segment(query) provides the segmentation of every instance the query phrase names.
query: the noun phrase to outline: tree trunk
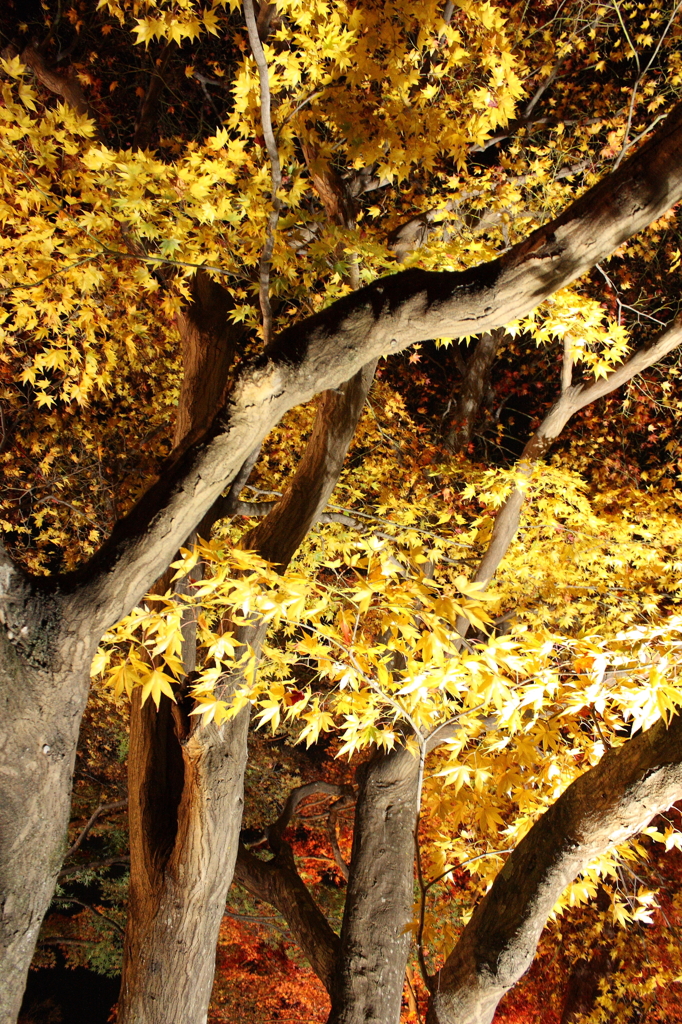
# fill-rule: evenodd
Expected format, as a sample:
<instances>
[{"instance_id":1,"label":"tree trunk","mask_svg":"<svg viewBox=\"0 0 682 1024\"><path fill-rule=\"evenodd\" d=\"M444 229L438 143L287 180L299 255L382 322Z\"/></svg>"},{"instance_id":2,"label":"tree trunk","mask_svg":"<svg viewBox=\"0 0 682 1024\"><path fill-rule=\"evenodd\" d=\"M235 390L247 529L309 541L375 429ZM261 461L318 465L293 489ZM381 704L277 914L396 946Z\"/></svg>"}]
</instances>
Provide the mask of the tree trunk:
<instances>
[{"instance_id":1,"label":"tree trunk","mask_svg":"<svg viewBox=\"0 0 682 1024\"><path fill-rule=\"evenodd\" d=\"M216 944L235 861L242 815L244 770L247 756L248 708L223 726L201 726L190 733L182 711L165 700L157 711L150 701L132 717L129 762L129 804L131 847L131 886L125 941L125 956L118 1017L120 1024L205 1024L214 974ZM251 645L258 645L258 637L250 636Z\"/></svg>"},{"instance_id":2,"label":"tree trunk","mask_svg":"<svg viewBox=\"0 0 682 1024\"><path fill-rule=\"evenodd\" d=\"M0 732L0 900L0 1024L12 1024L18 1014L40 925L49 905L66 848L71 789L79 725L87 697L93 648L77 640L68 653L60 647L60 610L58 604L19 584L16 604L11 598L0 606L0 717L4 726ZM20 607L22 626L15 625ZM23 635L25 642L15 642Z\"/></svg>"},{"instance_id":3,"label":"tree trunk","mask_svg":"<svg viewBox=\"0 0 682 1024\"><path fill-rule=\"evenodd\" d=\"M260 359L245 363L235 380L226 408L200 440L166 468L89 562L74 573L36 582L32 603L22 598L10 608L18 591L14 576L26 578L0 550L0 613L5 634L0 652L3 661L2 690L6 730L14 734L3 743L1 767L8 795L2 809L3 851L0 877L7 887L2 910L11 985L0 983L8 1014L18 997L12 986L27 968L35 918L47 904L58 833L64 834L65 820L59 818L71 792L68 769L75 755L75 725L84 704L84 675L92 651L88 644L130 611L172 559L175 551L235 477L247 456L286 411L324 389L337 388L371 360L433 337L459 337L492 329L523 315L552 293L579 276L673 206L682 196L682 106L678 106L636 152L553 220L490 263L461 272L429 272L412 269L378 280L281 333ZM62 759L63 771L41 770L30 761L46 745ZM26 796L29 822L36 838L28 837L16 817L30 775L34 782ZM68 595L69 623L59 622L46 606ZM43 814L54 811L56 826L39 822L38 803ZM28 708L17 691L17 679L26 685ZM68 646L73 649L64 658L52 652ZM32 634L35 642L31 655L24 654ZM16 881L20 852L23 881ZM36 617L45 611L45 619L36 631ZM23 906L27 923L17 924ZM26 898L29 888L43 895ZM59 634L50 649L52 628ZM41 642L45 656L34 656ZM25 757L25 769L16 766Z\"/></svg>"},{"instance_id":4,"label":"tree trunk","mask_svg":"<svg viewBox=\"0 0 682 1024\"><path fill-rule=\"evenodd\" d=\"M142 707L139 689L132 698L128 763L129 825L131 859L130 886L118 1020L123 1024L201 1024L205 1021L214 975L214 952L233 870L242 813L248 710L218 728L215 724L204 726L189 718L187 708L164 699L157 710L150 700ZM183 380L174 430L174 449L186 449L208 426L221 404L241 331L227 320L233 302L227 290L200 271L191 282L192 303L177 317L182 343ZM196 630L191 619L183 624L182 654L186 674L194 670L196 661ZM163 594L171 584L172 569L161 577L152 590ZM243 642L260 642L246 626L238 631ZM189 579L181 579L175 589L187 590Z\"/></svg>"},{"instance_id":5,"label":"tree trunk","mask_svg":"<svg viewBox=\"0 0 682 1024\"><path fill-rule=\"evenodd\" d=\"M270 828L270 845L278 851L273 859L264 862L241 848L235 874L237 880L260 899L269 903L283 915L293 936L330 995L332 1005L327 1024L398 1024L411 934L406 928L413 917L415 833L419 800L419 760L402 746L387 754L378 751L359 771L360 786L357 800L349 880L340 939L332 930L297 872L290 848Z\"/></svg>"},{"instance_id":6,"label":"tree trunk","mask_svg":"<svg viewBox=\"0 0 682 1024\"><path fill-rule=\"evenodd\" d=\"M248 708L224 726L196 726L183 709L163 700L158 713L150 701L141 709L137 695L132 709L129 760L129 811L131 846L131 887L118 1018L119 1024L205 1024L213 979L217 938L236 861L243 800L243 780L247 757ZM374 362L339 389L322 395L314 428L304 456L280 503L245 539L245 544L284 569L329 499L341 470L374 373ZM257 655L266 630L262 624L236 629L236 642L249 643ZM228 697L241 675L227 688Z\"/></svg>"},{"instance_id":7,"label":"tree trunk","mask_svg":"<svg viewBox=\"0 0 682 1024\"><path fill-rule=\"evenodd\" d=\"M487 390L493 365L504 334L503 328L482 334L479 338L473 353L467 362L453 419L453 426L445 436L446 447L455 452L460 452L471 442L476 421Z\"/></svg>"},{"instance_id":8,"label":"tree trunk","mask_svg":"<svg viewBox=\"0 0 682 1024\"><path fill-rule=\"evenodd\" d=\"M413 918L415 834L419 795L419 760L402 746L387 754L377 753L363 770L356 808L350 873L341 933L341 949L332 989L332 1007L327 1024L398 1024L406 967L412 936L407 927Z\"/></svg>"}]
</instances>

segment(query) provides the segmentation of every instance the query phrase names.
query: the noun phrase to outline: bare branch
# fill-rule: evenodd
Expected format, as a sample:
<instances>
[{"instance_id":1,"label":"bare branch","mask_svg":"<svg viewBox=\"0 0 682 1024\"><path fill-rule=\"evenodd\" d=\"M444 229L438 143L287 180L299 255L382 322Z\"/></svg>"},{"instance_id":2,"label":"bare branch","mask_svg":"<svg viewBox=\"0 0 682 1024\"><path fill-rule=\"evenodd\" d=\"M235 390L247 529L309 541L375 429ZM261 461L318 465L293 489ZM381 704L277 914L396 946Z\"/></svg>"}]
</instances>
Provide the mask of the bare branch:
<instances>
[{"instance_id":1,"label":"bare branch","mask_svg":"<svg viewBox=\"0 0 682 1024\"><path fill-rule=\"evenodd\" d=\"M60 902L75 904L89 910L113 926L119 933L124 934L124 928L117 922L102 912L95 906L73 897L67 896L59 896L54 898Z\"/></svg>"},{"instance_id":2,"label":"bare branch","mask_svg":"<svg viewBox=\"0 0 682 1024\"><path fill-rule=\"evenodd\" d=\"M573 342L571 336L567 335L564 339L562 368L561 369L561 391L563 395L571 386L573 371L573 357L572 352Z\"/></svg>"},{"instance_id":3,"label":"bare branch","mask_svg":"<svg viewBox=\"0 0 682 1024\"><path fill-rule=\"evenodd\" d=\"M288 826L300 803L309 796L322 793L340 798L345 801L349 798L355 797L352 787L333 784L322 781L316 781L295 788L291 791L283 809L275 823L267 829L268 840L271 847L274 851L278 850L284 832Z\"/></svg>"},{"instance_id":4,"label":"bare branch","mask_svg":"<svg viewBox=\"0 0 682 1024\"><path fill-rule=\"evenodd\" d=\"M677 4L666 24L646 66L642 71L640 66L639 57L623 20L621 12L616 0L612 0L625 36L634 54L638 69L638 76L633 86L629 106L623 145L614 163L614 169L619 166L632 144L629 140L629 135L632 124L637 93L642 82L657 56L664 39L682 6L682 2Z\"/></svg>"},{"instance_id":5,"label":"bare branch","mask_svg":"<svg viewBox=\"0 0 682 1024\"><path fill-rule=\"evenodd\" d=\"M266 345L270 343L272 332L272 312L269 295L271 264L276 229L282 204L278 194L282 183L281 165L276 141L272 126L271 113L271 99L268 68L262 45L254 7L254 0L244 0L244 10L250 45L258 71L260 84L261 116L261 124L266 148L270 162L272 183L272 210L269 217L266 232L266 239L260 259L260 289L259 294L263 323L263 335Z\"/></svg>"},{"instance_id":6,"label":"bare branch","mask_svg":"<svg viewBox=\"0 0 682 1024\"><path fill-rule=\"evenodd\" d=\"M100 804L93 813L73 844L67 851L64 857L64 862L75 853L80 847L92 828L98 817L109 812L121 810L127 807L128 802L127 798L122 800L113 802L106 804Z\"/></svg>"},{"instance_id":7,"label":"bare branch","mask_svg":"<svg viewBox=\"0 0 682 1024\"><path fill-rule=\"evenodd\" d=\"M125 865L129 864L130 860L130 855L119 855L111 857L85 863L81 865L74 865L68 868L61 870L57 876L60 881L67 878L73 877L88 871L94 871L110 867L118 864Z\"/></svg>"}]
</instances>

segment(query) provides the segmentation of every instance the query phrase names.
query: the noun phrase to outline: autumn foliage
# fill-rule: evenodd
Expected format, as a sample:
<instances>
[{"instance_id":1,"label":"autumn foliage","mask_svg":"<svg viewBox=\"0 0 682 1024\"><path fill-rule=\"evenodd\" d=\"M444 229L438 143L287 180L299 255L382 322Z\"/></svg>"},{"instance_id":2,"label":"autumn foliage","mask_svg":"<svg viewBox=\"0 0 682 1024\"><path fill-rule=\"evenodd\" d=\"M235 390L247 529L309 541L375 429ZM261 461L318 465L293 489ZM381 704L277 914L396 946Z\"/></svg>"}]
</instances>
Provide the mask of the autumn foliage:
<instances>
[{"instance_id":1,"label":"autumn foliage","mask_svg":"<svg viewBox=\"0 0 682 1024\"><path fill-rule=\"evenodd\" d=\"M368 766L407 750L414 756L416 865L412 917L399 927L412 941L401 1010L404 1021L424 1019L432 983L495 879L531 830L575 782L658 721L673 722L681 702L682 613L679 292L682 281L678 218L674 207L585 276L545 295L535 309L483 335L434 338L380 363L333 490L287 558L264 554L264 529L304 463L324 405L294 404L255 448L243 481L198 518L159 582L102 636L91 664L93 695L82 736L65 879L42 930L37 965L49 962L61 936L71 962L116 972L121 954L127 845L122 823L125 716L159 711L182 750L252 720L241 847L269 865L288 855L336 931L340 929L353 840L352 809ZM658 131L682 89L681 29L672 5L309 0L244 5L234 0L71 0L4 14L0 154L0 398L2 402L0 525L14 562L40 584L64 573L66 594L147 489L220 434L241 378L274 358L297 367L296 328L324 310L351 310L359 289L400 270L478 274L621 165ZM496 1020L517 1023L677 1020L680 816L675 809L617 847L607 843L559 893L532 970L501 1002ZM231 890L219 940L210 1021L327 1020L328 995L288 932L286 916L245 886ZM318 781L339 789L320 803L304 803L276 830L291 791ZM199 372L197 351L209 337L224 361ZM212 401L189 391L193 373L215 375Z\"/></svg>"}]
</instances>

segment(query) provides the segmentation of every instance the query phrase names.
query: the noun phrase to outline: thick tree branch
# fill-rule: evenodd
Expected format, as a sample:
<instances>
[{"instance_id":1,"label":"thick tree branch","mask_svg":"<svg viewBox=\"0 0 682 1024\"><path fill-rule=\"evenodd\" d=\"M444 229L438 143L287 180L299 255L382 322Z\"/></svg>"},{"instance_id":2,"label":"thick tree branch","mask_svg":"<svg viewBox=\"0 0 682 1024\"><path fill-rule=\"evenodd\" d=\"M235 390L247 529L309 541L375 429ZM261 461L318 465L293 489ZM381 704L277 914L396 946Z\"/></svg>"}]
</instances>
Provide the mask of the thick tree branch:
<instances>
[{"instance_id":1,"label":"thick tree branch","mask_svg":"<svg viewBox=\"0 0 682 1024\"><path fill-rule=\"evenodd\" d=\"M309 961L313 969L329 992L340 948L339 940L298 874L291 849L286 844L282 844L277 855L272 861L262 861L240 846L234 878L256 897L268 903L279 911L285 919L294 939Z\"/></svg>"},{"instance_id":2,"label":"thick tree branch","mask_svg":"<svg viewBox=\"0 0 682 1024\"><path fill-rule=\"evenodd\" d=\"M234 878L254 895L278 909L285 919L293 937L330 993L332 981L340 949L339 939L318 907L298 873L290 846L283 839L283 834L301 802L309 796L321 793L346 799L353 795L352 788L318 781L294 788L291 792L276 822L267 829L268 842L275 855L273 859L264 862L250 853L240 844Z\"/></svg>"},{"instance_id":3,"label":"thick tree branch","mask_svg":"<svg viewBox=\"0 0 682 1024\"><path fill-rule=\"evenodd\" d=\"M490 1024L500 999L528 968L548 916L564 889L594 858L639 832L650 820L682 797L682 715L674 717L668 729L662 720L646 732L607 753L598 765L576 780L534 826L510 856L488 894L483 898L441 971L433 979L428 1024Z\"/></svg>"},{"instance_id":4,"label":"thick tree branch","mask_svg":"<svg viewBox=\"0 0 682 1024\"><path fill-rule=\"evenodd\" d=\"M267 560L281 566L286 566L314 523L318 520L327 504L340 475L348 448L354 435L374 374L376 364L374 360L363 367L353 378L334 390L327 390L320 398L315 423L304 457L279 503L246 537L245 546L255 549Z\"/></svg>"},{"instance_id":5,"label":"thick tree branch","mask_svg":"<svg viewBox=\"0 0 682 1024\"><path fill-rule=\"evenodd\" d=\"M139 690L134 691L129 764L136 766L137 783L129 782L131 817L131 890L119 1013L120 1021L164 1024L178 1006L192 1006L205 1017L213 974L214 960L205 951L214 946L237 856L249 707L220 727L196 717L188 721L186 712L165 700L157 712L149 703L140 709ZM373 376L373 366L365 367L336 392L322 395L312 435L301 461L282 499L243 542L284 569L320 510L325 507L338 478ZM280 836L300 794L294 794L271 838L277 864L268 878L286 912L294 934L319 971L331 971L320 934L330 929L296 872L291 852ZM235 643L250 646L257 664L267 624L256 617L235 629ZM236 665L214 692L217 699L229 700L238 686L245 684L246 667ZM255 455L254 449L235 475L233 493L240 491ZM193 965L186 982L178 988L173 982L180 962ZM167 943L172 942L173 956L166 956Z\"/></svg>"},{"instance_id":6,"label":"thick tree branch","mask_svg":"<svg viewBox=\"0 0 682 1024\"><path fill-rule=\"evenodd\" d=\"M397 747L387 754L379 751L360 770L349 878L341 935L341 950L332 993L332 1008L327 1024L354 1024L358 1021L389 1022L398 1021L410 940L407 926L411 920L414 896L414 831L417 818L420 783L420 761L405 747Z\"/></svg>"},{"instance_id":7,"label":"thick tree branch","mask_svg":"<svg viewBox=\"0 0 682 1024\"><path fill-rule=\"evenodd\" d=\"M24 49L21 55L21 60L32 69L40 82L49 90L62 98L65 104L73 108L78 114L94 116L76 76L72 72L65 75L60 74L48 66L42 54L30 45Z\"/></svg>"},{"instance_id":8,"label":"thick tree branch","mask_svg":"<svg viewBox=\"0 0 682 1024\"><path fill-rule=\"evenodd\" d=\"M135 605L150 584L164 569L176 550L237 473L249 453L289 408L309 399L320 390L337 387L372 359L434 337L458 337L498 327L524 314L557 289L570 282L682 199L682 106L674 109L660 129L630 158L581 197L560 216L490 263L460 273L408 270L380 280L341 299L313 317L284 331L270 346L265 356L246 366L237 379L224 413L220 414L207 434L166 470L160 480L150 488L92 561L70 577L53 577L36 585L70 594L69 619L75 611L99 635Z\"/></svg>"},{"instance_id":9,"label":"thick tree branch","mask_svg":"<svg viewBox=\"0 0 682 1024\"><path fill-rule=\"evenodd\" d=\"M446 446L455 452L460 451L469 444L473 436L475 422L484 399L490 378L490 373L504 336L504 330L500 328L494 331L483 333L479 338L473 353L466 364L464 377L456 404L453 426L445 437Z\"/></svg>"}]
</instances>

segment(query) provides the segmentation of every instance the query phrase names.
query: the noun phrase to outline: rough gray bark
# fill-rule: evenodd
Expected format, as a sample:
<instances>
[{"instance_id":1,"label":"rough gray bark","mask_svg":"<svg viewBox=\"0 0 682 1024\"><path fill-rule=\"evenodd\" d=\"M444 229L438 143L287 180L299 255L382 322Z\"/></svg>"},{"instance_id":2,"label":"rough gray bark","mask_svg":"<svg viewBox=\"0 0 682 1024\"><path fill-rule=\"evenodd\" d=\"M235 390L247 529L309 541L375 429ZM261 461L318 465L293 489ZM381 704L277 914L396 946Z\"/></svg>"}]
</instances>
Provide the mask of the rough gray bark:
<instances>
[{"instance_id":1,"label":"rough gray bark","mask_svg":"<svg viewBox=\"0 0 682 1024\"><path fill-rule=\"evenodd\" d=\"M204 436L168 465L94 558L73 574L34 582L2 556L0 580L0 605L5 633L2 650L7 710L5 729L19 738L7 741L0 769L12 789L17 755L42 749L47 718L65 766L73 763L76 735L69 722L79 718L89 660L101 634L132 609L173 558L175 552L237 474L250 453L287 410L325 389L337 387L374 359L430 338L469 335L496 328L527 312L555 290L570 282L682 199L682 107L677 107L636 153L552 221L491 263L459 273L406 270L359 290L277 337L264 356L243 368L225 406ZM0 871L5 882L6 976L0 972L0 992L15 991L16 978L29 967L31 925L12 925L22 910L37 920L47 907L66 820L47 830L41 821L45 807L56 808L56 820L68 802L69 772L38 774L23 821L5 824L7 861ZM17 676L35 685L42 712L25 710L14 692ZM22 842L26 875L8 870ZM44 864L50 880L38 883L28 865ZM48 658L36 666L36 646L45 644ZM13 1020L12 1002L3 1020ZM31 609L23 598L31 591ZM34 640L27 643L24 625Z\"/></svg>"},{"instance_id":2,"label":"rough gray bark","mask_svg":"<svg viewBox=\"0 0 682 1024\"><path fill-rule=\"evenodd\" d=\"M327 1024L397 1024L411 939L406 927L413 917L415 834L418 806L419 780L419 760L403 746L387 754L377 753L363 770L356 807L352 855L340 943L340 952L332 988L332 1006Z\"/></svg>"},{"instance_id":3,"label":"rough gray bark","mask_svg":"<svg viewBox=\"0 0 682 1024\"><path fill-rule=\"evenodd\" d=\"M3 725L0 731L0 957L3 966L0 981L0 1023L9 1024L17 1018L28 969L43 916L51 898L66 847L72 777L79 727L89 688L89 667L94 649L82 643L69 645L69 623L62 618L58 599L45 597L0 553L0 580L10 592L0 607L0 713Z\"/></svg>"},{"instance_id":4,"label":"rough gray bark","mask_svg":"<svg viewBox=\"0 0 682 1024\"><path fill-rule=\"evenodd\" d=\"M650 820L682 797L682 716L675 717L668 729L663 721L603 757L600 763L575 781L534 826L510 856L487 895L483 898L442 969L432 980L428 1024L490 1024L500 1000L530 966L542 930L551 911L564 889L592 859L640 831Z\"/></svg>"}]
</instances>

